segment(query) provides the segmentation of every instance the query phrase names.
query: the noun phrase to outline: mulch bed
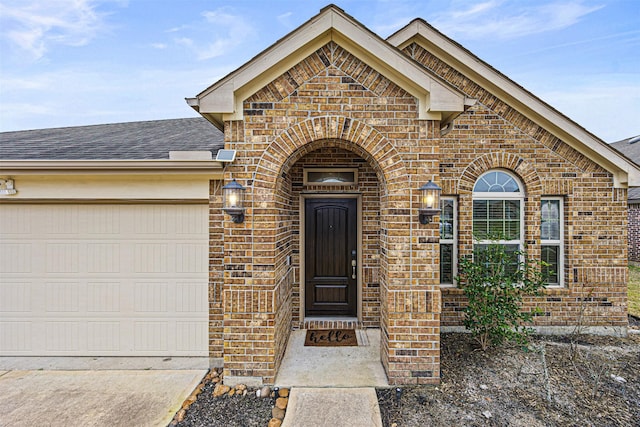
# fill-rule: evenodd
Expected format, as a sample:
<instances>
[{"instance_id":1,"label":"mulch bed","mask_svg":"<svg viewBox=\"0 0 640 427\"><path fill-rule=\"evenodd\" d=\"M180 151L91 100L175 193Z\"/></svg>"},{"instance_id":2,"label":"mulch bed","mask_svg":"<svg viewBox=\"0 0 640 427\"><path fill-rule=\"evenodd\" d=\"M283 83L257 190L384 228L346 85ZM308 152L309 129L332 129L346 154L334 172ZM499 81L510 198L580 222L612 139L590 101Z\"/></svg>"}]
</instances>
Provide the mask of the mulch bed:
<instances>
[{"instance_id":1,"label":"mulch bed","mask_svg":"<svg viewBox=\"0 0 640 427\"><path fill-rule=\"evenodd\" d=\"M468 426L637 426L640 419L640 335L634 334L627 338L580 336L578 340L565 337L534 337L528 351L515 347L493 349L485 353L477 350L469 334L442 334L442 383L438 386L409 387L404 389L400 399L396 398L395 388L377 390L384 426L391 426L395 423L398 427L463 425Z\"/></svg>"}]
</instances>

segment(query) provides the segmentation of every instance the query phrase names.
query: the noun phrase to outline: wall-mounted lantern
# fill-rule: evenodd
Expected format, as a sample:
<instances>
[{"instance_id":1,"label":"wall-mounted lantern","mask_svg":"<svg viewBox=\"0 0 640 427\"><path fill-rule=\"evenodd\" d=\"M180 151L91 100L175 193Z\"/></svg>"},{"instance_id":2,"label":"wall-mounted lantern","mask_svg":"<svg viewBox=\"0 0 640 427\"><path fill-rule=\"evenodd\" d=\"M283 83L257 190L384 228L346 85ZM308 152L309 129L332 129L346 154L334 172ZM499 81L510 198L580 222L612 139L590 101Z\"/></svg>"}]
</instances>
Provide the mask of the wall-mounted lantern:
<instances>
[{"instance_id":1,"label":"wall-mounted lantern","mask_svg":"<svg viewBox=\"0 0 640 427\"><path fill-rule=\"evenodd\" d=\"M245 188L234 179L228 184L223 187L223 210L230 215L233 222L236 223L242 223L244 220L244 214L245 210L244 203L244 198Z\"/></svg>"},{"instance_id":2,"label":"wall-mounted lantern","mask_svg":"<svg viewBox=\"0 0 640 427\"><path fill-rule=\"evenodd\" d=\"M440 213L440 196L442 189L430 180L427 183L420 187L420 196L419 219L421 224L426 224L430 223L434 216Z\"/></svg>"}]
</instances>

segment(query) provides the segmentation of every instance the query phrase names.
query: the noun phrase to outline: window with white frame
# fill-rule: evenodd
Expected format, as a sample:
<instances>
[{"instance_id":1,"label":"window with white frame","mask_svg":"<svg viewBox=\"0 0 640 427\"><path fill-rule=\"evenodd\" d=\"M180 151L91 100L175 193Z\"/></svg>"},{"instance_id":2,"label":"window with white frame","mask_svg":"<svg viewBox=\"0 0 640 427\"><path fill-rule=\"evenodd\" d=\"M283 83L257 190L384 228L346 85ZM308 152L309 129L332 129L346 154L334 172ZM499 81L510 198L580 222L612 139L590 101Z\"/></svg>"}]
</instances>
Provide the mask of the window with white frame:
<instances>
[{"instance_id":1,"label":"window with white frame","mask_svg":"<svg viewBox=\"0 0 640 427\"><path fill-rule=\"evenodd\" d=\"M542 197L541 202L541 260L547 264L543 269L543 273L547 274L547 286L562 286L563 278L563 207L562 198L558 197Z\"/></svg>"},{"instance_id":2,"label":"window with white frame","mask_svg":"<svg viewBox=\"0 0 640 427\"><path fill-rule=\"evenodd\" d=\"M520 251L523 247L524 231L523 217L524 211L524 194L523 187L517 178L508 172L501 170L491 170L479 177L473 189L473 236L475 241L474 248L481 250L493 243L504 245L506 253Z\"/></svg>"},{"instance_id":3,"label":"window with white frame","mask_svg":"<svg viewBox=\"0 0 640 427\"><path fill-rule=\"evenodd\" d=\"M440 283L443 285L454 285L457 271L457 203L455 198L445 196L441 198L440 229Z\"/></svg>"}]
</instances>

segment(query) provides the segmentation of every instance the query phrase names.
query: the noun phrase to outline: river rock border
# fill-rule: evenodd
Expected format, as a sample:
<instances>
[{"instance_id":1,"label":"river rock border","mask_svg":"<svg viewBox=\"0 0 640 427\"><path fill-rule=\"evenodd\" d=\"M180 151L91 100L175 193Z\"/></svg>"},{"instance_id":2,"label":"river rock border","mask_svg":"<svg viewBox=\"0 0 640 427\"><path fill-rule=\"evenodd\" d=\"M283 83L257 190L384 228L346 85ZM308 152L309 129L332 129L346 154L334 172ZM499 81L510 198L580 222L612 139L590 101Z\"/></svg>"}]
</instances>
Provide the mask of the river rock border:
<instances>
[{"instance_id":1,"label":"river rock border","mask_svg":"<svg viewBox=\"0 0 640 427\"><path fill-rule=\"evenodd\" d=\"M185 400L169 425L170 426L175 426L183 421L191 405L197 401L198 397L202 392L206 384L210 382L215 384L212 394L213 398L217 399L222 397L245 396L255 393L256 398L261 399L269 398L274 399L274 403L272 407L271 414L272 418L268 422L267 427L280 427L286 414L289 398L290 389L286 388L281 388L265 386L259 389L251 390L244 384L239 384L233 387L223 384L223 375L222 370L211 369L189 396Z\"/></svg>"}]
</instances>

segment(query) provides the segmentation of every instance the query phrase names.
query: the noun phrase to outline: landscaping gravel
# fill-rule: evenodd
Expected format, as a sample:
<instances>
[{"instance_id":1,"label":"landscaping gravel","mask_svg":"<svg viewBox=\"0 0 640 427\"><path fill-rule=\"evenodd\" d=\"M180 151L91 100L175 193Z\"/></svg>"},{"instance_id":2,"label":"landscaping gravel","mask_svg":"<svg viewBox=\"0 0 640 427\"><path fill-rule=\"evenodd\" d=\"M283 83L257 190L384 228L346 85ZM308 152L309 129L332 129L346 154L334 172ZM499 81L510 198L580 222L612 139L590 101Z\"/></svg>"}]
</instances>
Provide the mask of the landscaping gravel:
<instances>
[{"instance_id":1,"label":"landscaping gravel","mask_svg":"<svg viewBox=\"0 0 640 427\"><path fill-rule=\"evenodd\" d=\"M398 400L395 387L377 390L383 427L463 426L520 426L524 427L549 426L638 426L640 418L640 333L632 333L626 338L591 336L587 335L534 337L528 349L516 347L500 347L484 352L478 351L469 334L447 333L441 335L441 384L437 386L404 387ZM246 395L213 397L213 390L220 379L217 373L213 372L205 378L196 400L185 408L178 426L266 427L271 419L275 397L257 398L255 389L248 389ZM637 319L630 319L630 330L638 330Z\"/></svg>"},{"instance_id":2,"label":"landscaping gravel","mask_svg":"<svg viewBox=\"0 0 640 427\"><path fill-rule=\"evenodd\" d=\"M241 395L213 397L213 391L216 384L206 379L203 388L196 401L190 405L182 421L174 425L181 427L214 427L218 426L233 427L266 427L272 417L272 408L274 404L274 399L270 397L266 398L256 398L256 389L249 388L246 395Z\"/></svg>"}]
</instances>

